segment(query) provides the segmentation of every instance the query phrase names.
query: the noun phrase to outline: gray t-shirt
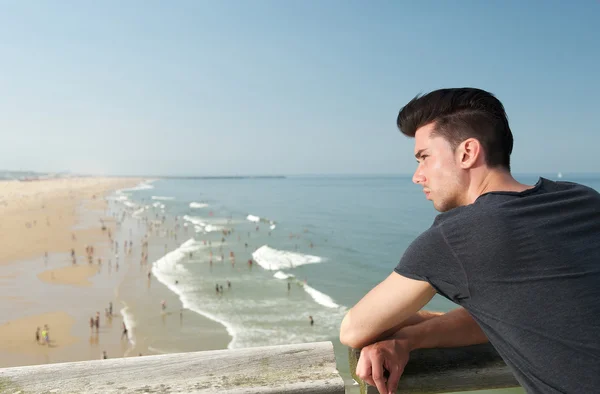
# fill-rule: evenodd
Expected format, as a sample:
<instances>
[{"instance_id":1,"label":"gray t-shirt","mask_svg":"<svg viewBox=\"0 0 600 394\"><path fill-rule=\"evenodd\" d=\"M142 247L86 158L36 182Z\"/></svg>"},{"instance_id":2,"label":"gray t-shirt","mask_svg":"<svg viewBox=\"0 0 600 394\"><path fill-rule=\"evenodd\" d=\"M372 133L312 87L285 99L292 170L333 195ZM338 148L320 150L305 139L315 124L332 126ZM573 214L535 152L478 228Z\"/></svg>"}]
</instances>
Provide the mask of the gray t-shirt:
<instances>
[{"instance_id":1,"label":"gray t-shirt","mask_svg":"<svg viewBox=\"0 0 600 394\"><path fill-rule=\"evenodd\" d=\"M395 271L406 277L429 282L439 293L469 311L525 389L530 393L600 393L600 194L592 189L575 183L551 181L541 178L533 189L522 192L493 192L482 195L473 204L448 211L437 216L432 226L415 240L405 252Z\"/></svg>"}]
</instances>

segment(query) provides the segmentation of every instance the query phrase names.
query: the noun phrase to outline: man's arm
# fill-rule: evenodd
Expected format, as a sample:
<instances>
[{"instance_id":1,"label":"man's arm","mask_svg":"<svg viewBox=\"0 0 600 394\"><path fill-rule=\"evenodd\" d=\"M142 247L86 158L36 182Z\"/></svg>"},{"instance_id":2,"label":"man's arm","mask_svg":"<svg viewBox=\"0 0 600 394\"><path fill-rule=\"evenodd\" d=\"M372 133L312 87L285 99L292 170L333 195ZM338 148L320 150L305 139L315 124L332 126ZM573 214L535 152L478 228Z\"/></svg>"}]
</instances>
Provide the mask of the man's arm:
<instances>
[{"instance_id":1,"label":"man's arm","mask_svg":"<svg viewBox=\"0 0 600 394\"><path fill-rule=\"evenodd\" d=\"M377 342L362 348L360 358L356 370L356 375L369 384L377 387L380 393L392 393L396 392L399 380L409 359L410 351L421 348L448 347L457 347L484 343L488 341L484 333L466 310L460 308L444 314L436 316L428 315L421 316L415 315L413 319L421 322L401 328L391 338ZM389 371L389 377L385 378L385 370Z\"/></svg>"},{"instance_id":2,"label":"man's arm","mask_svg":"<svg viewBox=\"0 0 600 394\"><path fill-rule=\"evenodd\" d=\"M393 338L406 341L409 351L426 348L439 348L458 347L479 344L489 342L487 337L469 313L463 308L458 308L447 313L428 319L414 325L406 326L397 331L393 336Z\"/></svg>"},{"instance_id":3,"label":"man's arm","mask_svg":"<svg viewBox=\"0 0 600 394\"><path fill-rule=\"evenodd\" d=\"M394 330L418 311L435 295L436 291L428 282L410 279L393 272L390 276L373 289L348 312L343 320L340 331L340 340L343 344L355 348L360 348L376 341L386 334L391 335Z\"/></svg>"}]
</instances>

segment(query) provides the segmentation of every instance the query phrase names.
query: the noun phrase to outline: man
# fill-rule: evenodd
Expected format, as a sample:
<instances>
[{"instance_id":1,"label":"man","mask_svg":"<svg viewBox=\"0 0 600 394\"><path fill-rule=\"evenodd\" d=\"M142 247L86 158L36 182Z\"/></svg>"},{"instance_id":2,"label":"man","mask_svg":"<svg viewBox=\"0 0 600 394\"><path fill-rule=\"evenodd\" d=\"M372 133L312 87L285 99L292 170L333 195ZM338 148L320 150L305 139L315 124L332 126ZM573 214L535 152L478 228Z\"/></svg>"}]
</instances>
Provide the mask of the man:
<instances>
[{"instance_id":1,"label":"man","mask_svg":"<svg viewBox=\"0 0 600 394\"><path fill-rule=\"evenodd\" d=\"M503 105L491 94L480 89L464 88L438 90L412 100L399 113L398 126L402 133L415 139L415 154L418 164L413 179L440 213L430 228L413 241L390 276L368 293L343 319L340 334L341 343L362 350L356 374L383 393L394 393L411 351L419 348L458 347L490 341L509 366L522 386L530 393L600 393L600 195L592 189L574 183L550 181L542 178L534 185L519 184L509 173L513 139ZM444 314L419 311L437 292L462 307Z\"/></svg>"}]
</instances>

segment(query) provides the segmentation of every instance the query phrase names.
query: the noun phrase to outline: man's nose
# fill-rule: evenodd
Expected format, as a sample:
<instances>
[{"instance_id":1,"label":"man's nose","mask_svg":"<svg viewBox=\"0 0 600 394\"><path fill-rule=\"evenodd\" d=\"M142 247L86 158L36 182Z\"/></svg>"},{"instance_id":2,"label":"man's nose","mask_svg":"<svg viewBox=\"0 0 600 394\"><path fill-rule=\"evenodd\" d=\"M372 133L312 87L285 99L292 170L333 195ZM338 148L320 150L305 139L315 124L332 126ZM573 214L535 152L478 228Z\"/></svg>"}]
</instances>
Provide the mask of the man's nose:
<instances>
[{"instance_id":1,"label":"man's nose","mask_svg":"<svg viewBox=\"0 0 600 394\"><path fill-rule=\"evenodd\" d=\"M415 171L412 178L413 183L418 184L423 183L425 178L421 170L421 165L419 165Z\"/></svg>"}]
</instances>

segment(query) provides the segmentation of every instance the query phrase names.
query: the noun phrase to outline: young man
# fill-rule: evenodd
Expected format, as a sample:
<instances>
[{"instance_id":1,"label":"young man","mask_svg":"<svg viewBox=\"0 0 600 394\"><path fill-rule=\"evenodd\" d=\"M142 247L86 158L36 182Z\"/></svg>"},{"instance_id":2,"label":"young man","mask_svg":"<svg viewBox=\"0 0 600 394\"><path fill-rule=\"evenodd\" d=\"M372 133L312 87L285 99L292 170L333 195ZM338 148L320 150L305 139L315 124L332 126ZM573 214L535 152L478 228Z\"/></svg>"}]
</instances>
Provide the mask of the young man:
<instances>
[{"instance_id":1,"label":"young man","mask_svg":"<svg viewBox=\"0 0 600 394\"><path fill-rule=\"evenodd\" d=\"M509 366L522 386L530 393L600 393L600 195L592 189L575 183L553 182L542 178L534 185L519 184L509 173L513 139L503 105L491 94L480 89L463 88L438 90L412 100L399 113L398 126L403 134L415 138L415 154L418 164L413 179L440 213L430 228L413 241L390 276L367 294L343 319L340 335L342 343L362 350L356 374L383 393L394 393L412 349L465 346L490 341ZM462 307L444 314L419 311L437 292ZM384 378L384 370L389 371L389 378Z\"/></svg>"}]
</instances>

